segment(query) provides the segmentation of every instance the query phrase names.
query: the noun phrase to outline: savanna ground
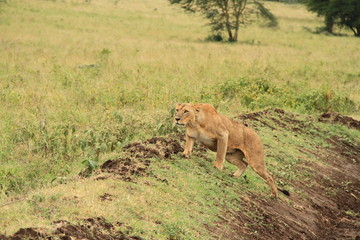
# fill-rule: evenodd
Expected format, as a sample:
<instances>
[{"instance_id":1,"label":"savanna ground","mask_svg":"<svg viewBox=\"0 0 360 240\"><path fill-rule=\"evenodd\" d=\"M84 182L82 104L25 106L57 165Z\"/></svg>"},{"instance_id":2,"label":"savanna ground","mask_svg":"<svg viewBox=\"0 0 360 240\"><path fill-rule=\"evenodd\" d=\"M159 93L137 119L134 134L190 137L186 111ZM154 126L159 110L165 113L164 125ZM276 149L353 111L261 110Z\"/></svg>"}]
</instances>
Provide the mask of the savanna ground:
<instances>
[{"instance_id":1,"label":"savanna ground","mask_svg":"<svg viewBox=\"0 0 360 240\"><path fill-rule=\"evenodd\" d=\"M262 27L261 22L242 29L237 44L205 42L208 32L202 17L186 13L164 0L76 1L9 0L0 2L0 102L0 234L3 239L44 238L51 235L53 239L140 239L331 239L354 239L360 235L359 123L352 118L359 119L360 85L360 42L344 29L338 29L342 36L313 34L322 21L298 4L265 3L278 18L279 28L271 29ZM228 164L222 173L212 168L213 155L199 146L191 160L181 158L183 130L172 127L171 110L175 102L211 102L223 113L256 129L265 143L267 164L280 186L292 192L290 197L281 196L277 201L270 199L268 186L249 168L241 179L230 178L229 174L236 169ZM323 115L324 112L338 112L343 115L333 114Z\"/></svg>"}]
</instances>

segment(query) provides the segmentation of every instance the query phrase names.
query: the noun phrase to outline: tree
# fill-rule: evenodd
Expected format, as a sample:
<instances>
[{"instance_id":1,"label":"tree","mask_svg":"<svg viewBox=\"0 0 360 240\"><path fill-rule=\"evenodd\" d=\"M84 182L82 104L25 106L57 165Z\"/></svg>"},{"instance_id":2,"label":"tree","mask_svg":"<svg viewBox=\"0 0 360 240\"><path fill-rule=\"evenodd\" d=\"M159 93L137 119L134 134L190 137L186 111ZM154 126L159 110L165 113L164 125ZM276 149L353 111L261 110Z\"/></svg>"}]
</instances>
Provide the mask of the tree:
<instances>
[{"instance_id":1,"label":"tree","mask_svg":"<svg viewBox=\"0 0 360 240\"><path fill-rule=\"evenodd\" d=\"M309 10L316 13L320 16L323 16L325 19L325 30L331 33L333 32L333 26L338 25L342 27L347 27L352 30L355 36L360 37L360 0L306 0L305 4Z\"/></svg>"},{"instance_id":2,"label":"tree","mask_svg":"<svg viewBox=\"0 0 360 240\"><path fill-rule=\"evenodd\" d=\"M269 20L268 26L277 26L277 22L276 18L264 5L259 2L255 0L169 0L171 4L178 4L183 8L188 11L195 12L199 12L203 13L206 18L210 20L211 29L214 33L218 35L219 33L226 32L228 36L228 40L231 42L237 41L238 37L238 32L241 25L250 22L250 14L256 14L261 16Z\"/></svg>"}]
</instances>

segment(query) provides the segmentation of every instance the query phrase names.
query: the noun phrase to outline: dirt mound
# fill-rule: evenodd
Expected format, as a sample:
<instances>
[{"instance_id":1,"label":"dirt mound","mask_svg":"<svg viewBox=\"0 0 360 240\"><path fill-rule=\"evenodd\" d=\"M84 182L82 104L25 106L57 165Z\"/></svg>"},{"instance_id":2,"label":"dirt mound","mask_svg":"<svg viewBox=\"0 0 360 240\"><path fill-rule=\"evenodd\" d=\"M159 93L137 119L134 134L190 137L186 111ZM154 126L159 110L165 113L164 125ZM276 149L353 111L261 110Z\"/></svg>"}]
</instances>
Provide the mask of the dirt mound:
<instances>
[{"instance_id":1,"label":"dirt mound","mask_svg":"<svg viewBox=\"0 0 360 240\"><path fill-rule=\"evenodd\" d=\"M239 120L242 124L256 129L260 125L265 126L273 130L288 130L296 132L302 132L306 126L306 122L297 119L297 114L288 113L281 109L268 109L263 111L259 112L245 114L241 114L235 117L235 120Z\"/></svg>"},{"instance_id":2,"label":"dirt mound","mask_svg":"<svg viewBox=\"0 0 360 240\"><path fill-rule=\"evenodd\" d=\"M316 231L317 227L315 223L316 219L316 214L312 213L310 209L296 209L282 202L274 200L265 200L253 194L248 194L248 195L240 199L239 204L247 209L237 212L231 211L225 211L217 228L209 227L209 230L216 236L222 235L224 239L232 240L243 239L256 239L260 240L277 239L287 240L290 239L300 239L304 240L311 239L323 239L321 238L316 238L314 231ZM226 230L221 226L227 226Z\"/></svg>"},{"instance_id":3,"label":"dirt mound","mask_svg":"<svg viewBox=\"0 0 360 240\"><path fill-rule=\"evenodd\" d=\"M67 221L62 220L54 222L52 229L23 228L11 236L0 236L0 239L5 240L11 240L34 239L34 240L41 239L47 239L51 240L55 239L68 240L78 239L97 240L107 239L112 240L138 240L143 239L137 236L128 236L124 233L116 229L124 224L120 223L117 223L114 225L108 222L102 217L97 218L91 218L80 220L78 224L73 224Z\"/></svg>"},{"instance_id":4,"label":"dirt mound","mask_svg":"<svg viewBox=\"0 0 360 240\"><path fill-rule=\"evenodd\" d=\"M44 231L40 229L28 228L20 228L19 231L18 231L11 236L8 236L0 235L0 239L3 240L14 240L31 239L45 239L46 235L46 234L42 232Z\"/></svg>"},{"instance_id":5,"label":"dirt mound","mask_svg":"<svg viewBox=\"0 0 360 240\"><path fill-rule=\"evenodd\" d=\"M217 227L209 227L216 237L220 235L225 239L239 239L239 235L244 239L334 239L338 240L349 239L360 239L360 200L360 179L359 175L360 169L360 141L348 141L338 137L330 137L327 141L327 147L315 146L316 151L303 148L298 150L315 156L318 161L303 161L296 167L299 172L303 172L312 177L289 181L297 191L288 198L288 204L280 200L276 201L250 194L240 200L239 205L244 206L245 210L240 212L227 211L225 210ZM308 124L309 119L299 120L298 116L279 109L271 109L262 112L239 115L237 118L255 127L261 125L277 131L284 129L290 130L311 137L307 132L320 131L312 124ZM350 127L356 127L355 122L350 118L336 114L330 122L340 123Z\"/></svg>"},{"instance_id":6,"label":"dirt mound","mask_svg":"<svg viewBox=\"0 0 360 240\"><path fill-rule=\"evenodd\" d=\"M321 115L320 114L319 121L323 122L327 122L345 125L346 126L360 130L360 121L359 121L347 116L343 116L343 115L336 113L333 112L329 113L325 113Z\"/></svg>"},{"instance_id":7,"label":"dirt mound","mask_svg":"<svg viewBox=\"0 0 360 240\"><path fill-rule=\"evenodd\" d=\"M102 172L112 173L117 177L125 181L133 181L135 176L144 176L153 175L147 171L151 163L150 158L160 158L164 160L172 159L172 156L184 151L179 141L184 141L184 135L178 135L176 136L168 136L167 138L161 137L156 137L140 142L135 142L124 146L124 153L127 157L113 160L109 160L100 166ZM203 157L207 149L203 146L196 144L194 146L194 155L201 157ZM108 176L98 176L95 180L102 180L108 178Z\"/></svg>"},{"instance_id":8,"label":"dirt mound","mask_svg":"<svg viewBox=\"0 0 360 240\"><path fill-rule=\"evenodd\" d=\"M183 149L180 144L179 141L174 138L169 136L168 138L159 137L155 137L141 142L135 142L124 146L124 154L128 157L113 160L109 160L100 166L102 172L110 173L121 179L125 181L134 181L135 176L146 176L149 174L147 171L151 163L149 159L154 158L171 159L173 155L183 151ZM107 176L99 176L95 179L102 180L107 178Z\"/></svg>"},{"instance_id":9,"label":"dirt mound","mask_svg":"<svg viewBox=\"0 0 360 240\"><path fill-rule=\"evenodd\" d=\"M124 147L124 151L129 152L132 157L139 158L161 158L170 159L172 155L184 151L180 144L178 140L171 138L166 139L162 137L155 137L142 142L137 142L131 143L125 146Z\"/></svg>"},{"instance_id":10,"label":"dirt mound","mask_svg":"<svg viewBox=\"0 0 360 240\"><path fill-rule=\"evenodd\" d=\"M127 158L120 158L122 159L110 160L106 161L105 163L101 165L100 169L104 172L115 174L117 178L120 178L125 181L133 181L134 176L145 176L147 168L151 165L149 160L144 160L140 161L135 159ZM99 176L101 177L96 179L100 181L102 176Z\"/></svg>"},{"instance_id":11,"label":"dirt mound","mask_svg":"<svg viewBox=\"0 0 360 240\"><path fill-rule=\"evenodd\" d=\"M291 116L293 114L287 113L281 109L270 109L272 108L259 112L249 113L245 114L241 114L236 117L237 118L241 120L243 120L258 121L260 117L262 117L276 114L284 116L285 115Z\"/></svg>"},{"instance_id":12,"label":"dirt mound","mask_svg":"<svg viewBox=\"0 0 360 240\"><path fill-rule=\"evenodd\" d=\"M292 127L292 130L297 131L301 130L305 125L300 121L296 119L298 115L286 112L283 109L268 109L260 112L241 114L234 118L237 119L241 122L246 125L250 125L256 127L260 123L274 130L276 129L276 125L279 127L284 127L288 129ZM350 117L339 114L340 113L331 112L329 113L325 113L320 115L318 119L321 122L340 124L353 128L360 130L360 121L354 119ZM270 124L269 120L274 122L275 124Z\"/></svg>"}]
</instances>

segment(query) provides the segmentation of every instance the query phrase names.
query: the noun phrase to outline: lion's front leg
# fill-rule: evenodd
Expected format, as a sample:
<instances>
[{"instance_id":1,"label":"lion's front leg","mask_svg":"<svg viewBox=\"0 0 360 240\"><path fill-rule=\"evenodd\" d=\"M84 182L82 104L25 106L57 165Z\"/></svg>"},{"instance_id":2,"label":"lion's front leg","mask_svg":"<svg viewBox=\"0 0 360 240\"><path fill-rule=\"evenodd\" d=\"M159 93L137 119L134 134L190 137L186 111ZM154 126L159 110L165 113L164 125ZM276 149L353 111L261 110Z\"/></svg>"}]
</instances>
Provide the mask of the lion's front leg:
<instances>
[{"instance_id":1,"label":"lion's front leg","mask_svg":"<svg viewBox=\"0 0 360 240\"><path fill-rule=\"evenodd\" d=\"M187 133L185 137L186 139L185 148L183 152L183 155L188 158L189 157L190 157L192 150L195 140L194 138L191 138Z\"/></svg>"},{"instance_id":2,"label":"lion's front leg","mask_svg":"<svg viewBox=\"0 0 360 240\"><path fill-rule=\"evenodd\" d=\"M228 142L228 134L224 134L221 138L218 138L217 143L217 149L216 160L214 164L214 167L219 168L217 169L222 170L224 165L227 148Z\"/></svg>"}]
</instances>

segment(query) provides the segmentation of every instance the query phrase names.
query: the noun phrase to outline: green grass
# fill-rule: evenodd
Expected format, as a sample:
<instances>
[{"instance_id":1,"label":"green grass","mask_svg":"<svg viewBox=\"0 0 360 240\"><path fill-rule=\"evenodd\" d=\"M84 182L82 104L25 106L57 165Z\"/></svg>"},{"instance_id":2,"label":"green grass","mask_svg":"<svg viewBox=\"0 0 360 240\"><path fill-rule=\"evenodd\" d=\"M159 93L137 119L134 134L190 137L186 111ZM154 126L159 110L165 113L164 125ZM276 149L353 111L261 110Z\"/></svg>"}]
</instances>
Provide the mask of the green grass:
<instances>
[{"instance_id":1,"label":"green grass","mask_svg":"<svg viewBox=\"0 0 360 240\"><path fill-rule=\"evenodd\" d=\"M122 146L133 139L140 139L162 133L159 123L176 102L209 102L217 106L219 110L231 115L246 111L275 107L310 113L331 110L358 116L359 96L359 55L359 46L356 38L318 35L308 32L304 28L314 28L322 24L321 20L306 11L303 6L272 3L265 3L279 17L279 28L275 30L253 25L241 29L239 43L231 44L205 42L208 30L203 19L199 16L187 14L163 0L151 1L127 1L115 2L103 0L84 4L80 1L29 1L16 0L1 4L0 39L2 43L0 50L0 100L2 104L0 128L0 159L3 164L0 173L3 184L1 191L2 195L38 187L55 179L78 173L82 160L92 158L102 145L103 152L120 152ZM33 169L30 175L26 169Z\"/></svg>"},{"instance_id":2,"label":"green grass","mask_svg":"<svg viewBox=\"0 0 360 240\"><path fill-rule=\"evenodd\" d=\"M21 227L51 227L51 222L61 219L75 222L82 218L101 216L111 222L123 222L125 231L132 235L142 236L146 239L213 239L212 232L205 226L211 226L222 219L217 218L226 212L241 212L255 221L251 224L267 227L272 227L263 224L261 213L252 212L240 199L250 194L256 194L257 198L269 201L270 187L249 167L244 174L247 178L234 178L229 175L235 171L235 167L226 162L224 171L219 171L213 167L214 154L209 152L202 157L192 156L189 160L175 154L172 159L150 159L151 164L148 170L148 176L136 177L133 182L127 182L111 177L104 180L94 180L97 176L84 179L68 179L51 186L36 189L24 194L24 200L1 208L2 217L1 228L8 233L12 233ZM324 165L315 155L307 151L313 151L319 154L323 154L328 146L327 139L334 136L343 138L348 142L355 142L360 139L359 131L336 125L319 123L305 115L295 116L294 120L298 121L295 126L303 126L300 132L294 132L290 129L294 126L288 123L285 128L278 124L280 119L291 115L282 116L273 111L269 111L268 115L260 117L261 122L251 122L262 137L266 150L266 160L268 168L274 175L279 187L289 190L293 195L307 197L303 192L292 186L292 182L304 182L304 184L315 184L312 171L307 171L303 164L307 162L316 162ZM101 196L106 193L112 196L112 201L101 201ZM284 204L293 204L285 196L281 195L279 200ZM107 158L115 159L120 156L107 154ZM2 200L6 202L16 200L8 197ZM329 189L328 194L333 194L334 189ZM100 162L106 161L105 156Z\"/></svg>"},{"instance_id":3,"label":"green grass","mask_svg":"<svg viewBox=\"0 0 360 240\"><path fill-rule=\"evenodd\" d=\"M209 235L204 226L217 220L222 208L241 208L238 198L238 193L233 190L239 181L232 178L227 174L216 171L209 163L204 164L202 159L187 160L177 158L169 162L163 162L156 159L152 161L151 172L167 181L159 181L152 177L143 177L135 183L129 183L111 179L100 181L95 181L91 179L82 180L50 188L38 190L29 194L27 200L7 207L2 213L2 226L10 232L14 231L20 226L32 226L35 222L38 227L47 226L53 221L60 218L73 221L90 216L100 215L113 222L118 221L126 223L133 228L131 234L142 236L146 238L165 239L173 235L181 239L208 239ZM113 201L101 202L99 196L105 193L109 193L115 196Z\"/></svg>"},{"instance_id":4,"label":"green grass","mask_svg":"<svg viewBox=\"0 0 360 240\"><path fill-rule=\"evenodd\" d=\"M207 153L204 157L192 156L189 160L177 155L168 160L160 159L150 159L151 163L150 167L147 171L150 175L136 178L134 182L127 182L111 178L96 181L94 177L83 179L69 179L62 184L33 190L25 195L25 200L1 208L2 218L1 227L8 233L14 232L20 227L49 227L53 221L61 219L68 220L73 222L83 218L101 216L111 222L120 222L125 223L124 228L129 234L142 236L146 239L212 239L213 237L206 227L220 221L218 217L226 211L240 212L255 220L252 224L264 226L260 213L253 212L238 199L251 193L264 200L268 201L270 190L263 180L250 168L245 171L246 180L242 177L237 179L229 176L235 171L234 167L226 162L224 171L219 171L211 166L214 159L214 153ZM333 136L342 137L348 142L360 140L359 131L350 129L337 125L332 125L321 123L311 120L306 116L298 116L294 118L305 124L302 132L296 133L286 128L281 127L274 121L264 116L260 119L268 125L257 124L255 128L261 136L266 147L266 160L268 168L274 175L279 186L288 190L297 197L305 194L291 186L293 181L309 184L316 184L310 171L303 167L304 163L315 161L319 164L324 164L314 155L302 150L309 150L322 154L327 147L326 139ZM100 196L106 193L113 196L111 201L101 201ZM284 204L292 204L285 196L280 195L280 201ZM281 116L271 111L268 115L276 119ZM119 156L107 156L111 159ZM328 193L332 194L334 190L330 189ZM12 201L10 197L3 201Z\"/></svg>"},{"instance_id":5,"label":"green grass","mask_svg":"<svg viewBox=\"0 0 360 240\"><path fill-rule=\"evenodd\" d=\"M206 22L199 16L187 13L163 0L92 1L88 4L78 1L9 0L0 4L0 119L0 199L4 202L21 194L35 199L11 207L2 227L14 232L18 227L29 226L39 221L42 225L61 216L74 220L77 216L100 215L107 211L103 208L92 210L91 206L101 191L101 186L81 211L73 206L77 201L68 191L70 185L80 196L92 193L91 180L84 180L83 189L76 190L77 183L73 181L84 167L83 161L100 157L100 162L120 154L124 145L133 140L139 140L175 131L171 125L171 110L176 102L208 102L216 105L221 112L230 116L277 106L295 112L316 114L325 110L337 111L359 117L360 89L360 61L358 40L342 29L343 37L314 34L307 30L322 26L322 20L310 13L301 5L269 2L265 3L279 19L278 29L268 29L256 24L241 29L238 43L229 44L204 41L209 34ZM131 218L143 211L140 206L132 206L130 199L113 202L114 213L107 216L111 221L120 218L116 214L124 203L128 210L124 220L149 236L181 235L185 238L198 238L203 232L200 225L213 220L220 210L216 205L227 204L223 198L237 199L233 189L236 181L212 170L210 164L202 165L200 159L189 161L177 159L174 163L155 163L152 170L173 184L174 189L148 178L149 186L135 186L135 190L127 191L128 197L146 204L138 193L149 190L153 201L160 201L162 205L173 204L174 212L166 212L168 217L160 229L155 222L164 213L155 211L148 219ZM312 157L282 148L283 144L291 144L297 148L309 146L307 135L296 136L288 131L277 130L278 140L274 140L271 129L258 126L269 152L270 168L285 181L297 176L281 175L298 162ZM321 130L311 143L324 145L323 137L332 134L351 140L356 137L346 128L320 124ZM262 192L267 191L267 186L249 170L250 184L243 183L241 189ZM117 182L116 192L125 191L129 184ZM223 193L217 187L225 182L232 187ZM148 229L142 229L142 221L152 222ZM199 214L190 221L185 213ZM67 204L63 207L54 199L62 199ZM183 203L197 198L195 202L184 207ZM56 206L54 212L48 212L53 201ZM179 189L189 189L185 196ZM17 225L12 223L19 218ZM213 177L207 179L209 172ZM173 219L179 219L174 225Z\"/></svg>"}]
</instances>

